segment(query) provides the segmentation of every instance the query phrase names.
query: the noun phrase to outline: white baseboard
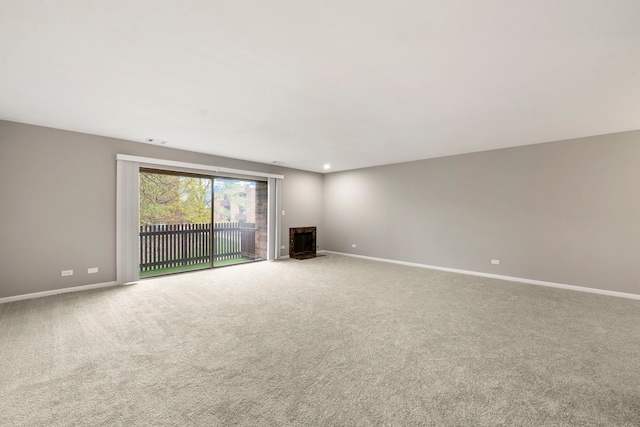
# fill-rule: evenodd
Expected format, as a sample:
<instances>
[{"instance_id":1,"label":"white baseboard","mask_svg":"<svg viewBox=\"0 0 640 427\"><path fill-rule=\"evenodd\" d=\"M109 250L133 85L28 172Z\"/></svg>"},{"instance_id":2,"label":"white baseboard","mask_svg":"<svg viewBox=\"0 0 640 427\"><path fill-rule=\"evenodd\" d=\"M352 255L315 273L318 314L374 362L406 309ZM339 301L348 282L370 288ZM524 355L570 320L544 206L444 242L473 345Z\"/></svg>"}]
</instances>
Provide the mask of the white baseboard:
<instances>
[{"instance_id":1,"label":"white baseboard","mask_svg":"<svg viewBox=\"0 0 640 427\"><path fill-rule=\"evenodd\" d=\"M323 252L364 259L391 263L409 266L450 272L469 275L492 278L502 280L550 287L590 293L640 300L640 295L600 289L577 286L537 280L508 276L464 270L429 265L367 256L331 251L325 250Z\"/></svg>"},{"instance_id":2,"label":"white baseboard","mask_svg":"<svg viewBox=\"0 0 640 427\"><path fill-rule=\"evenodd\" d=\"M0 304L10 302L30 299L43 297L60 294L73 292L77 292L87 290L115 286L119 284L115 281L111 282L107 282L103 283L71 287L40 292L32 293L0 298Z\"/></svg>"},{"instance_id":3,"label":"white baseboard","mask_svg":"<svg viewBox=\"0 0 640 427\"><path fill-rule=\"evenodd\" d=\"M491 278L508 281L537 285L583 292L640 300L640 295L600 289L577 286L537 280L465 270L435 266L417 263L373 257L326 250L321 250L317 253L325 253L334 254L371 260L409 266L450 272L468 275ZM47 291L32 293L0 298L0 304L10 302L43 297L60 294L114 286L118 285L117 281L109 282L65 288ZM278 259L289 258L288 254Z\"/></svg>"}]
</instances>

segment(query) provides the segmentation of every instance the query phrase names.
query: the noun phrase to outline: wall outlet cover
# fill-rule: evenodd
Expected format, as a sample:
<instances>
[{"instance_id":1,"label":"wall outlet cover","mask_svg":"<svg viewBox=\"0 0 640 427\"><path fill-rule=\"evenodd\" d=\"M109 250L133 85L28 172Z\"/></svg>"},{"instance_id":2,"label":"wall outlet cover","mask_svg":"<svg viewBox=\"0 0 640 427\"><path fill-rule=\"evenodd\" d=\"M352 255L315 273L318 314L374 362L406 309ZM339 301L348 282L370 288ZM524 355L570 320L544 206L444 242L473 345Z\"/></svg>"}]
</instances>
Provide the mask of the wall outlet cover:
<instances>
[{"instance_id":1,"label":"wall outlet cover","mask_svg":"<svg viewBox=\"0 0 640 427\"><path fill-rule=\"evenodd\" d=\"M98 273L98 268L96 267L94 268L88 268L88 274L93 274Z\"/></svg>"},{"instance_id":2,"label":"wall outlet cover","mask_svg":"<svg viewBox=\"0 0 640 427\"><path fill-rule=\"evenodd\" d=\"M64 270L61 272L61 276L69 276L73 275L73 270Z\"/></svg>"},{"instance_id":3,"label":"wall outlet cover","mask_svg":"<svg viewBox=\"0 0 640 427\"><path fill-rule=\"evenodd\" d=\"M491 264L497 265L500 264L500 260L494 259L492 259L491 262Z\"/></svg>"}]
</instances>

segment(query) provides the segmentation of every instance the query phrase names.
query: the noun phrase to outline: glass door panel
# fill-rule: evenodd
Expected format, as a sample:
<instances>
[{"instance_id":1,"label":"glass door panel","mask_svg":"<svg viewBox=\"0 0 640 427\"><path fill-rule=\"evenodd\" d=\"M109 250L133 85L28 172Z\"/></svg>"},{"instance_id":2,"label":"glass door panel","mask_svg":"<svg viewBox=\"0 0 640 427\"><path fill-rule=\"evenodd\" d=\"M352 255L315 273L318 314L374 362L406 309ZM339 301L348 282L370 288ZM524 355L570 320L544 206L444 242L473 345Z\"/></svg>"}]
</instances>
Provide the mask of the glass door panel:
<instances>
[{"instance_id":1,"label":"glass door panel","mask_svg":"<svg viewBox=\"0 0 640 427\"><path fill-rule=\"evenodd\" d=\"M267 258L267 183L260 181L251 181L223 178L214 178L214 250L213 263L214 267L250 262Z\"/></svg>"},{"instance_id":2,"label":"glass door panel","mask_svg":"<svg viewBox=\"0 0 640 427\"><path fill-rule=\"evenodd\" d=\"M191 176L141 169L140 178L140 278L201 269L211 268L211 251L212 179L207 177Z\"/></svg>"}]
</instances>

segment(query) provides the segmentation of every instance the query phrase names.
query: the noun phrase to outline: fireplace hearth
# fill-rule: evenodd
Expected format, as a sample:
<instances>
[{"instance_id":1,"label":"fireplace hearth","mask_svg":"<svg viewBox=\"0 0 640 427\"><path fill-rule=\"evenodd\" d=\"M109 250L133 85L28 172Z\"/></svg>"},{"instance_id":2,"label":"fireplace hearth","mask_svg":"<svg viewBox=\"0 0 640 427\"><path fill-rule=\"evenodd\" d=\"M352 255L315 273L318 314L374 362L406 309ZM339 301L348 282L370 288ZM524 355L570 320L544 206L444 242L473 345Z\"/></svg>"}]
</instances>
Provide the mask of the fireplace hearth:
<instances>
[{"instance_id":1,"label":"fireplace hearth","mask_svg":"<svg viewBox=\"0 0 640 427\"><path fill-rule=\"evenodd\" d=\"M289 239L289 254L290 258L301 259L306 259L316 257L316 227L299 227L297 228L290 228Z\"/></svg>"}]
</instances>

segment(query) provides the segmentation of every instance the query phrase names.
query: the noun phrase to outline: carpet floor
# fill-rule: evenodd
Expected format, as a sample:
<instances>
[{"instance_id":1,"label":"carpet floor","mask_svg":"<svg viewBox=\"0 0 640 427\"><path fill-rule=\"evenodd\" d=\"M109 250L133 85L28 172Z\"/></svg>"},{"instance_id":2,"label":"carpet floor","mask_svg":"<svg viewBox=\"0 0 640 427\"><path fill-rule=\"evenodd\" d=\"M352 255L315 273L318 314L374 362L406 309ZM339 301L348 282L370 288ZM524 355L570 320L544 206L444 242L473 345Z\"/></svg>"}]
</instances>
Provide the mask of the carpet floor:
<instances>
[{"instance_id":1,"label":"carpet floor","mask_svg":"<svg viewBox=\"0 0 640 427\"><path fill-rule=\"evenodd\" d=\"M640 426L640 301L562 290L332 255L311 259L255 263L142 281L137 284L0 304L0 425L7 426L383 426Z\"/></svg>"}]
</instances>

